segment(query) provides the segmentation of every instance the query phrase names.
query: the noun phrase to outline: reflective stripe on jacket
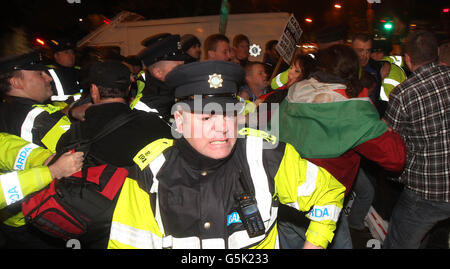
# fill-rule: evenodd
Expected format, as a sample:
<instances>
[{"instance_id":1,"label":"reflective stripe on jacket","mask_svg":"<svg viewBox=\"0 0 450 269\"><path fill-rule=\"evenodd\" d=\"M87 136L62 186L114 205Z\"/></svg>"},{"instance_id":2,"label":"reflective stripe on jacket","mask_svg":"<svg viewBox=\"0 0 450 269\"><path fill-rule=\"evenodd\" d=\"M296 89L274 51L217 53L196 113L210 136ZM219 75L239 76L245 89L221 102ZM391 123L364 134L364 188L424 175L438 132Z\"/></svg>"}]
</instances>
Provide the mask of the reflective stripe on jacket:
<instances>
[{"instance_id":1,"label":"reflective stripe on jacket","mask_svg":"<svg viewBox=\"0 0 450 269\"><path fill-rule=\"evenodd\" d=\"M402 56L384 56L381 61L390 63L390 71L386 78L382 82L380 93L380 99L384 101L389 101L389 96L392 91L395 87L401 83L406 80L406 74L403 69L404 63Z\"/></svg>"},{"instance_id":2,"label":"reflective stripe on jacket","mask_svg":"<svg viewBox=\"0 0 450 269\"><path fill-rule=\"evenodd\" d=\"M48 166L41 166L21 171L15 171L0 175L0 186L1 190L0 199L0 209L22 200L27 195L42 189L50 183L52 179Z\"/></svg>"},{"instance_id":3,"label":"reflective stripe on jacket","mask_svg":"<svg viewBox=\"0 0 450 269\"><path fill-rule=\"evenodd\" d=\"M4 171L6 172L16 170L23 170L42 165L52 154L50 150L40 147L21 138L15 135L10 134L6 133L0 133L0 148L2 149L0 152L0 171Z\"/></svg>"},{"instance_id":4,"label":"reflective stripe on jacket","mask_svg":"<svg viewBox=\"0 0 450 269\"><path fill-rule=\"evenodd\" d=\"M25 140L35 143L41 143L47 148L53 152L55 152L57 143L60 137L69 129L70 129L71 123L70 119L67 116L63 115L58 120L45 134L41 134L40 130L36 126L36 122L37 118L41 115L48 114L50 115L56 112L61 110L61 108L56 106L50 105L34 105L32 110L29 111L25 119L22 124L20 136ZM35 137L37 132L39 137Z\"/></svg>"},{"instance_id":5,"label":"reflective stripe on jacket","mask_svg":"<svg viewBox=\"0 0 450 269\"><path fill-rule=\"evenodd\" d=\"M393 89L399 85L401 83L406 80L406 75L402 68L400 67L395 64L391 63L391 68L389 73L385 79L383 81L381 86L380 95L381 100L385 101L389 101L389 96Z\"/></svg>"},{"instance_id":6,"label":"reflective stripe on jacket","mask_svg":"<svg viewBox=\"0 0 450 269\"><path fill-rule=\"evenodd\" d=\"M284 86L288 81L288 75L291 68L290 66L288 69L274 77L271 82L271 87L273 90L278 89Z\"/></svg>"}]
</instances>

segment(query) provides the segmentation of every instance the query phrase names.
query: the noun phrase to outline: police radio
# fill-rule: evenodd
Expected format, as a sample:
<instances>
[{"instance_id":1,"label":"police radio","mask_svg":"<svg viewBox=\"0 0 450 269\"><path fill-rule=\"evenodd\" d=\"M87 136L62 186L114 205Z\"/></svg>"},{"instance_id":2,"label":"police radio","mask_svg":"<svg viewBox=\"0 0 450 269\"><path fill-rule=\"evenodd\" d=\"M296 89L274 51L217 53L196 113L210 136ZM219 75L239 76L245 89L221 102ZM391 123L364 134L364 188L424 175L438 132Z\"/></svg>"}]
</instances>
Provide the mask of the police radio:
<instances>
[{"instance_id":1,"label":"police radio","mask_svg":"<svg viewBox=\"0 0 450 269\"><path fill-rule=\"evenodd\" d=\"M241 184L244 189L244 193L237 196L236 198L239 204L238 211L241 220L250 238L256 237L265 234L265 226L257 206L257 202L254 196L254 193L251 193L249 188L243 176L243 172L240 172L240 177L239 179Z\"/></svg>"}]
</instances>

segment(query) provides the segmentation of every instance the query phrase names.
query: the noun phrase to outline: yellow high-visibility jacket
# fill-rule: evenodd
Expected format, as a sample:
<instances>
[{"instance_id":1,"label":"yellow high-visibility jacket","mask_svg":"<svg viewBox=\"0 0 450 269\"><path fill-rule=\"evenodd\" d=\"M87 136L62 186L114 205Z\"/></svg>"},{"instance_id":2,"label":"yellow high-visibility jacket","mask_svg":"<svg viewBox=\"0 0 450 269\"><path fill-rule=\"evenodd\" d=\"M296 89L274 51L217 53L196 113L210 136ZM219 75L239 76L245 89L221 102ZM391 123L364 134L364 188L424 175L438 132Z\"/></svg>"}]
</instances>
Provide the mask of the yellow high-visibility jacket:
<instances>
[{"instance_id":1,"label":"yellow high-visibility jacket","mask_svg":"<svg viewBox=\"0 0 450 269\"><path fill-rule=\"evenodd\" d=\"M310 221L305 238L312 244L326 248L333 238L336 225L344 200L345 187L324 169L313 164L302 158L291 144L276 143L276 138L269 135L259 136L260 132L252 132L247 129L246 138L239 138L231 155L223 160L213 160L196 153L183 138L177 141L162 139L153 142L136 155L135 159L139 167L131 171L123 186L114 211L111 227L108 248L185 248L279 248L277 225L277 212L279 203L290 206L304 213ZM265 234L250 238L237 212L236 194L241 193L243 188L239 180L241 172L254 195L264 224Z\"/></svg>"},{"instance_id":2,"label":"yellow high-visibility jacket","mask_svg":"<svg viewBox=\"0 0 450 269\"><path fill-rule=\"evenodd\" d=\"M0 164L0 210L23 199L27 195L43 188L51 182L52 178L48 167L43 165L46 160L52 155L51 151L24 140L17 136L5 133L0 133ZM5 221L5 224L12 226L20 226L26 224L21 213Z\"/></svg>"}]
</instances>

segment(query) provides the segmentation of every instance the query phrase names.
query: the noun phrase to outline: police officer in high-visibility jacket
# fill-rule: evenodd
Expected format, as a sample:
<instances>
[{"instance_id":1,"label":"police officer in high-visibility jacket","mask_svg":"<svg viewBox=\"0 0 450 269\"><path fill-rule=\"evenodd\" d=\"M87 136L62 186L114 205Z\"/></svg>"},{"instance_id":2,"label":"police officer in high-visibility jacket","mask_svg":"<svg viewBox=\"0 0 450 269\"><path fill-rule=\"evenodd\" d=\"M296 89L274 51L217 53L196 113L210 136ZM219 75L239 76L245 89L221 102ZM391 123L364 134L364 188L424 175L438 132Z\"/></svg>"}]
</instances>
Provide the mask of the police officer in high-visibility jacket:
<instances>
[{"instance_id":1,"label":"police officer in high-visibility jacket","mask_svg":"<svg viewBox=\"0 0 450 269\"><path fill-rule=\"evenodd\" d=\"M402 61L400 56L386 56L381 59L381 61L386 62L389 66L386 71L381 87L380 92L380 99L384 101L389 101L389 95L395 87L404 81L407 77L405 72L401 66Z\"/></svg>"},{"instance_id":2,"label":"police officer in high-visibility jacket","mask_svg":"<svg viewBox=\"0 0 450 269\"><path fill-rule=\"evenodd\" d=\"M53 94L51 97L51 101L63 102L70 98L71 96L80 94L81 89L81 67L76 65L76 45L67 39L59 39L57 40L52 40L48 43L52 50L53 58L53 62L47 65L49 74L50 74L53 80L52 86Z\"/></svg>"},{"instance_id":3,"label":"police officer in high-visibility jacket","mask_svg":"<svg viewBox=\"0 0 450 269\"><path fill-rule=\"evenodd\" d=\"M166 75L174 68L179 65L184 64L184 61L188 58L181 49L180 39L180 35L163 34L159 34L144 40L146 48L137 55L143 62L145 72L139 74L137 81L137 94L131 104L131 108L141 110L148 112L157 112L165 121L170 122L172 118L171 114L171 110L174 103L173 90L165 84Z\"/></svg>"},{"instance_id":4,"label":"police officer in high-visibility jacket","mask_svg":"<svg viewBox=\"0 0 450 269\"><path fill-rule=\"evenodd\" d=\"M45 72L46 68L41 62L40 54L33 52L32 53L0 59L0 99L2 100L0 104L0 132L5 132L17 135L28 141L47 148L53 151L60 136L69 129L71 123L68 117L62 112L62 108L49 104L45 104L49 99L52 94L50 83L53 79Z\"/></svg>"},{"instance_id":5,"label":"police officer in high-visibility jacket","mask_svg":"<svg viewBox=\"0 0 450 269\"><path fill-rule=\"evenodd\" d=\"M48 166L54 155L50 150L38 146L12 134L0 133L0 221L1 219L0 229L3 233L6 240L6 248L16 248L21 247L25 248L42 246L42 244L32 244L38 241L29 231L26 225L24 217L20 210L20 202L28 195L42 189L46 186L54 179L59 179L70 175L80 170L83 162L83 153L81 152L63 154L60 158Z\"/></svg>"},{"instance_id":6,"label":"police officer in high-visibility jacket","mask_svg":"<svg viewBox=\"0 0 450 269\"><path fill-rule=\"evenodd\" d=\"M236 64L222 61L205 61L178 66L168 74L167 81L175 89L176 107L174 117L177 130L175 140L162 139L151 143L136 155L135 162L139 165L132 169L121 190L112 218L108 248L271 248L284 247L279 245L277 226L277 210L280 203L290 206L298 210L298 215L304 215L307 227L305 248L326 248L333 238L337 220L341 212L345 189L334 177L325 170L301 158L292 145L279 142L275 136L258 130L246 128L237 131L237 116L243 105L237 101L236 92L239 84L244 77L244 70Z\"/></svg>"},{"instance_id":7,"label":"police officer in high-visibility jacket","mask_svg":"<svg viewBox=\"0 0 450 269\"><path fill-rule=\"evenodd\" d=\"M59 178L70 175L78 171L81 167L83 153L81 152L63 154L53 165L46 166L50 161L54 155L51 151L24 140L17 136L5 133L0 133L0 188L3 190L0 193L0 209L20 200L26 195L39 190L46 186L53 178Z\"/></svg>"}]
</instances>

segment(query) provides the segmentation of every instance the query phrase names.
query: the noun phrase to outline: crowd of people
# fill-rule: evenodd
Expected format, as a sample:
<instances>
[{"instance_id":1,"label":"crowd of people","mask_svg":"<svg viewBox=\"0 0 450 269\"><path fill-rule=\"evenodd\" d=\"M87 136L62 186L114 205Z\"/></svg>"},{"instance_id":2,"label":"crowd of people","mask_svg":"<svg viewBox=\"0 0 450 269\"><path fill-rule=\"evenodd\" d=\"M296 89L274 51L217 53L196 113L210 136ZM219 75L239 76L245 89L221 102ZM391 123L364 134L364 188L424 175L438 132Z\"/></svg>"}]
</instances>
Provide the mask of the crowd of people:
<instances>
[{"instance_id":1,"label":"crowd of people","mask_svg":"<svg viewBox=\"0 0 450 269\"><path fill-rule=\"evenodd\" d=\"M267 41L263 61L252 61L249 52L250 39L241 33L231 40L224 34L211 34L202 43L195 35L157 34L142 41L144 49L136 55L91 59L81 67L76 66L76 48L68 41L53 42L51 63L46 63L38 51L0 59L0 188L0 246L9 249L32 248L48 249L65 248L67 240L76 239L85 249L124 248L324 248L341 249L364 248L372 236L366 218L377 193L377 181L389 179L401 183L402 191L388 220L389 228L380 243L384 248L418 248L426 246L427 237L434 226L450 217L450 156L449 152L450 54L449 42L439 42L431 32L420 30L411 32L404 44L404 51L400 56L374 48L374 41L369 34L355 34L349 43L341 28L333 26L321 30L317 35L317 46L310 52L298 48L289 65L281 60L275 48L277 40ZM249 120L253 114L261 121L254 125ZM365 241L362 246L355 242L362 234ZM350 201L351 210L343 212Z\"/></svg>"}]
</instances>

